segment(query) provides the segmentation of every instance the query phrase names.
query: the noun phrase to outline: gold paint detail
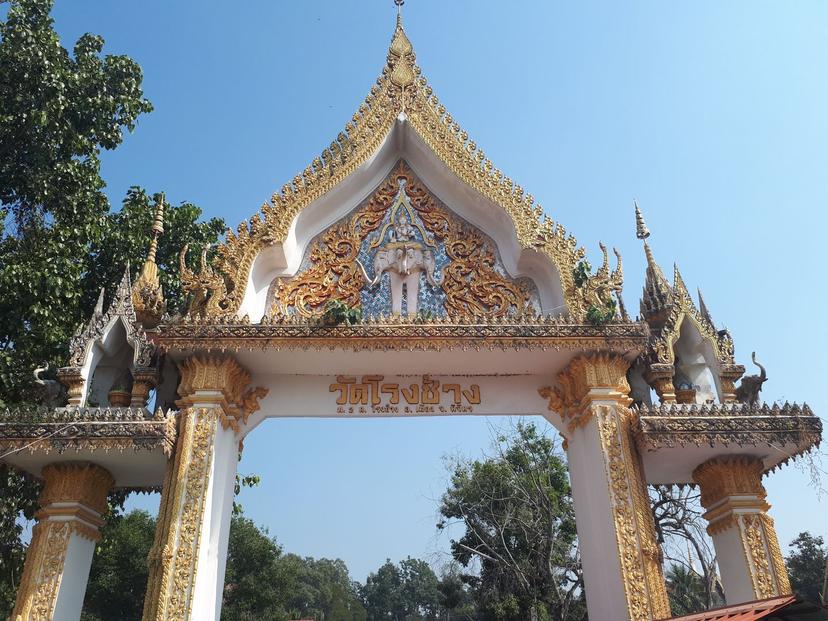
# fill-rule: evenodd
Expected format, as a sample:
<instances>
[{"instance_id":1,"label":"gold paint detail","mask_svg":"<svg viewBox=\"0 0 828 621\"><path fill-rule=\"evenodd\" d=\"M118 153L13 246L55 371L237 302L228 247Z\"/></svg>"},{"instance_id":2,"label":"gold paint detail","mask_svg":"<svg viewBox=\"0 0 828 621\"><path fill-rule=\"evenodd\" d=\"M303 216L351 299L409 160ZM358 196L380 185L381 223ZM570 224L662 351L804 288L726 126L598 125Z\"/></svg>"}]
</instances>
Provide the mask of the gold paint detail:
<instances>
[{"instance_id":1,"label":"gold paint detail","mask_svg":"<svg viewBox=\"0 0 828 621\"><path fill-rule=\"evenodd\" d=\"M770 557L773 573L776 579L777 591L780 595L792 593L792 590L787 569L781 551L773 519L767 513L763 513L759 516L762 523L763 530L765 534L768 549L770 553Z\"/></svg>"},{"instance_id":2,"label":"gold paint detail","mask_svg":"<svg viewBox=\"0 0 828 621\"><path fill-rule=\"evenodd\" d=\"M167 456L171 456L176 436L175 415L171 412L164 413L159 409L153 417L144 408L61 408L49 410L24 407L0 410L0 452L24 451L30 454L64 454L71 451L77 453L92 451L104 453L134 451L151 451L160 450Z\"/></svg>"},{"instance_id":3,"label":"gold paint detail","mask_svg":"<svg viewBox=\"0 0 828 621\"><path fill-rule=\"evenodd\" d=\"M539 389L541 396L549 400L549 410L557 412L567 425L567 450L571 448L573 432L595 419L603 454L622 581L625 591L628 617L631 621L667 618L671 616L662 567L662 553L657 541L653 518L643 473L643 463L634 443L633 430L636 413L628 407L631 402L626 374L630 364L624 357L606 352L577 356L558 377L558 386Z\"/></svg>"},{"instance_id":4,"label":"gold paint detail","mask_svg":"<svg viewBox=\"0 0 828 621\"><path fill-rule=\"evenodd\" d=\"M743 525L742 532L743 544L748 555L754 592L756 599L763 599L779 595L770 567L770 560L760 516L755 514L747 514L738 516Z\"/></svg>"},{"instance_id":5,"label":"gold paint detail","mask_svg":"<svg viewBox=\"0 0 828 621\"><path fill-rule=\"evenodd\" d=\"M628 396L630 390L626 375L630 363L622 357L611 353L603 352L578 356L558 375L558 387L544 387L539 390L540 396L548 400L548 410L558 413L567 425L570 433L587 423L592 415L591 409L586 406L590 392L594 389L604 389L601 399L612 399L624 406L629 405L631 401Z\"/></svg>"},{"instance_id":6,"label":"gold paint detail","mask_svg":"<svg viewBox=\"0 0 828 621\"><path fill-rule=\"evenodd\" d=\"M10 618L16 621L48 621L54 618L57 600L64 570L64 565L69 544L74 529L70 522L55 522L47 521L36 524L32 530L32 539L27 551L23 574L18 589L15 607Z\"/></svg>"},{"instance_id":7,"label":"gold paint detail","mask_svg":"<svg viewBox=\"0 0 828 621\"><path fill-rule=\"evenodd\" d=\"M750 456L728 456L710 459L696 468L693 473L693 481L700 486L701 494L701 503L706 509L710 510L729 496L753 496L763 501L766 496L766 492L762 484L761 479L764 469L761 459Z\"/></svg>"},{"instance_id":8,"label":"gold paint detail","mask_svg":"<svg viewBox=\"0 0 828 621\"><path fill-rule=\"evenodd\" d=\"M398 22L382 74L368 96L334 142L302 172L264 204L260 214L241 224L235 232L228 231L225 243L219 246L213 269L202 269L203 276L182 269L182 284L196 296L189 313L211 316L235 315L240 307L254 259L264 248L284 241L295 219L306 207L341 183L376 152L402 114L430 149L461 181L503 209L513 221L519 246L546 255L556 267L561 279L562 289L569 313L582 321L588 309L587 293L603 283L594 282L585 287L575 286L573 270L586 253L564 228L547 217L529 194L498 170L446 111L421 73L409 40ZM612 285L620 287L620 280Z\"/></svg>"},{"instance_id":9,"label":"gold paint detail","mask_svg":"<svg viewBox=\"0 0 828 621\"><path fill-rule=\"evenodd\" d=\"M426 245L435 245L435 239L443 242L450 263L443 269L442 289L446 296L445 313L452 319L487 317L489 321L510 316L522 317L530 311L530 293L527 283L505 277L495 269L497 261L493 250L480 232L451 215L419 181L405 162L400 162L364 206L345 222L329 227L309 253L310 265L294 277L277 279L270 290L267 316L280 321L286 320L292 311L303 317L320 318L330 300L337 300L354 309L361 306L361 291L368 282L358 259L361 245L367 236L377 230L389 210L393 215L372 245L379 245L400 205L401 186L407 201L426 226L421 232Z\"/></svg>"},{"instance_id":10,"label":"gold paint detail","mask_svg":"<svg viewBox=\"0 0 828 621\"><path fill-rule=\"evenodd\" d=\"M44 480L44 488L39 500L39 505L44 508L55 503L62 503L75 502L90 508L99 514L105 513L107 509L107 495L114 482L109 472L97 465L88 463L62 462L45 466L42 471L42 476Z\"/></svg>"},{"instance_id":11,"label":"gold paint detail","mask_svg":"<svg viewBox=\"0 0 828 621\"><path fill-rule=\"evenodd\" d=\"M187 266L186 258L189 246L187 243L182 249L179 256L180 279L183 294L192 296L187 310L189 314L200 316L219 316L227 309L227 303L225 299L227 292L225 280L221 273L213 269L209 263L207 257L208 249L206 245L202 250L200 258L200 270L196 273Z\"/></svg>"},{"instance_id":12,"label":"gold paint detail","mask_svg":"<svg viewBox=\"0 0 828 621\"><path fill-rule=\"evenodd\" d=\"M135 282L132 287L132 301L138 321L146 328L152 328L158 325L166 310L166 303L158 276L158 267L156 263L156 256L158 244L158 239L163 233L164 199L162 195L157 201L154 219L151 229L152 236L147 257Z\"/></svg>"},{"instance_id":13,"label":"gold paint detail","mask_svg":"<svg viewBox=\"0 0 828 621\"><path fill-rule=\"evenodd\" d=\"M181 376L178 392L181 397L176 403L181 407L188 407L198 403L214 403L220 408L222 425L224 429L231 428L238 433L241 425L246 423L250 415L259 409L259 400L268 394L268 390L262 387L248 388L250 381L250 374L233 356L221 354L192 355L177 365Z\"/></svg>"},{"instance_id":14,"label":"gold paint detail","mask_svg":"<svg viewBox=\"0 0 828 621\"><path fill-rule=\"evenodd\" d=\"M37 523L32 530L32 539L28 549L12 619L23 621L49 620L54 617L56 604L65 567L66 556L71 536L76 535L94 541L99 539L98 527L103 523L101 516L107 509L107 495L113 484L112 476L104 469L94 464L77 462L63 462L48 465L43 468L44 487L38 502L40 509L36 514Z\"/></svg>"},{"instance_id":15,"label":"gold paint detail","mask_svg":"<svg viewBox=\"0 0 828 621\"><path fill-rule=\"evenodd\" d=\"M711 459L697 467L693 474L694 482L700 485L702 505L706 508L705 518L709 521L708 534L716 535L732 528L738 529L755 598L760 599L791 593L791 587L780 549L773 521L767 513L770 507L765 500L766 492L761 480L764 469L762 460L757 457L736 455Z\"/></svg>"},{"instance_id":16,"label":"gold paint detail","mask_svg":"<svg viewBox=\"0 0 828 621\"><path fill-rule=\"evenodd\" d=\"M785 455L779 455L775 468L818 445L821 440L822 422L807 404L762 405L735 403L718 404L682 404L638 405L635 435L638 447L643 452L689 446L702 447L745 447L754 450L758 446L788 446Z\"/></svg>"},{"instance_id":17,"label":"gold paint detail","mask_svg":"<svg viewBox=\"0 0 828 621\"><path fill-rule=\"evenodd\" d=\"M192 597L195 583L207 492L210 482L210 473L214 452L214 444L221 412L216 408L191 408L180 412L180 437L173 464L166 475L155 539L148 558L150 573L143 615L143 621L183 621L191 618Z\"/></svg>"},{"instance_id":18,"label":"gold paint detail","mask_svg":"<svg viewBox=\"0 0 828 621\"><path fill-rule=\"evenodd\" d=\"M362 324L326 326L317 321L294 316L287 322L271 322L266 319L262 324L228 323L201 318L190 318L185 322L160 326L156 339L161 350L242 351L252 349L318 351L337 349L357 351L437 351L451 348L470 351L507 349L520 350L605 350L623 353L643 348L646 344L647 329L643 323L623 323L594 326L574 323L567 317L524 317L521 322L507 318L491 323L483 317L457 321L442 317L423 322L403 314L389 318L370 318Z\"/></svg>"},{"instance_id":19,"label":"gold paint detail","mask_svg":"<svg viewBox=\"0 0 828 621\"><path fill-rule=\"evenodd\" d=\"M641 461L632 443L630 424L633 413L626 406L595 406L599 432L605 458L618 554L627 601L629 620L647 620L667 618L671 615L662 568L661 552L656 539L654 523L642 471Z\"/></svg>"}]
</instances>

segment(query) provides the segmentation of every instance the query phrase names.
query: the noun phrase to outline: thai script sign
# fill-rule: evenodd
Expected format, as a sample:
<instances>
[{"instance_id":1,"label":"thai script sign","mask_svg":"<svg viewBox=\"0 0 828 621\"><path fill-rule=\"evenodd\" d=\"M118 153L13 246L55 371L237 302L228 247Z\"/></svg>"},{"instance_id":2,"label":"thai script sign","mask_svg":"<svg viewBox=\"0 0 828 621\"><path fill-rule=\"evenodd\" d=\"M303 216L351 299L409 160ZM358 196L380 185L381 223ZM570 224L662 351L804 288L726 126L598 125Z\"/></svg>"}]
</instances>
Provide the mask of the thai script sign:
<instances>
[{"instance_id":1,"label":"thai script sign","mask_svg":"<svg viewBox=\"0 0 828 621\"><path fill-rule=\"evenodd\" d=\"M336 401L338 414L411 414L470 413L474 412L474 406L481 404L481 393L479 384L464 386L459 383L445 383L441 385L440 381L424 374L421 381L408 384L402 384L398 382L384 382L384 375L365 375L358 379L353 376L336 376L336 382L329 385L329 392L338 394Z\"/></svg>"}]
</instances>

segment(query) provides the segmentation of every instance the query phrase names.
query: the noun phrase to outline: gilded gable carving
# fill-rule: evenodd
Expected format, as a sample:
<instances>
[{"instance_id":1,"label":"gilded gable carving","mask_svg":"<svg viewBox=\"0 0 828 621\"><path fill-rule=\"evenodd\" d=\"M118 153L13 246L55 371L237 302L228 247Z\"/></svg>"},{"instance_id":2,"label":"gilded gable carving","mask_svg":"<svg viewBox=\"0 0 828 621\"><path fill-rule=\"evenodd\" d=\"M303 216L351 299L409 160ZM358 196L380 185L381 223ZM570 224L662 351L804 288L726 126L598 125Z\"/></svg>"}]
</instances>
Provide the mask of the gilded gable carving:
<instances>
[{"instance_id":1,"label":"gilded gable carving","mask_svg":"<svg viewBox=\"0 0 828 621\"><path fill-rule=\"evenodd\" d=\"M311 241L297 274L288 278L277 278L271 285L268 296L268 316L279 320L292 316L321 317L330 301L336 300L352 308L360 308L366 317L400 314L453 318L474 317L503 318L537 314L540 310L537 287L529 278L512 278L503 266L494 242L484 234L454 214L423 186L405 163L401 162L367 201Z\"/></svg>"}]
</instances>

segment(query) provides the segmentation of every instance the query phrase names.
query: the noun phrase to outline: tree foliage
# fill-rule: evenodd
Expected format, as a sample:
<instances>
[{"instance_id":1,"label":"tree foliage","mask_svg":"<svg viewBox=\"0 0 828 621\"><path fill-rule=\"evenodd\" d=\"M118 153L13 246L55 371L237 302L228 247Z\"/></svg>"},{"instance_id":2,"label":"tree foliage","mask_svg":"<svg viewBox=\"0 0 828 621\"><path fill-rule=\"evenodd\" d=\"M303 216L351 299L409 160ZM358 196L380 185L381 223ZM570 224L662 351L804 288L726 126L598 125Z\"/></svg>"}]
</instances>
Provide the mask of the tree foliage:
<instances>
[{"instance_id":1,"label":"tree foliage","mask_svg":"<svg viewBox=\"0 0 828 621\"><path fill-rule=\"evenodd\" d=\"M425 561L408 557L395 566L389 559L375 572L369 575L361 591L369 621L415 621L436 619L440 609L440 594L438 577Z\"/></svg>"},{"instance_id":2,"label":"tree foliage","mask_svg":"<svg viewBox=\"0 0 828 621\"><path fill-rule=\"evenodd\" d=\"M706 531L706 523L700 503L700 492L696 488L662 485L650 487L650 495L658 542L668 566L666 579L671 606L674 614L685 614L702 611L725 603L723 587L717 569L716 557L711 540Z\"/></svg>"},{"instance_id":3,"label":"tree foliage","mask_svg":"<svg viewBox=\"0 0 828 621\"><path fill-rule=\"evenodd\" d=\"M141 68L128 56L103 54L104 39L88 33L77 40L71 52L62 45L51 18L52 0L12 0L0 28L0 405L14 405L28 402L33 368L47 362L53 369L65 363L69 338L77 327L89 318L100 288L113 292L129 260L135 273L148 248L152 217L151 198L140 188L130 188L120 211L111 214L100 171L101 150L116 148L142 115L153 108L143 95ZM0 615L10 609L22 568L23 550L19 516L31 519L39 489L35 481L2 466L0 484ZM167 209L167 233L161 240L157 257L163 270L162 283L174 309L179 302L177 252L185 242L196 246L215 242L225 225L218 219L200 223L201 210L188 202Z\"/></svg>"},{"instance_id":4,"label":"tree foliage","mask_svg":"<svg viewBox=\"0 0 828 621\"><path fill-rule=\"evenodd\" d=\"M454 460L450 486L441 499L439 529L458 522L464 531L460 538L451 542L452 556L466 569L478 565L479 573L465 575L474 591L480 619L504 621L532 619L581 619L585 615L583 583L578 556L574 513L566 465L552 440L540 433L534 425L521 423L509 434L500 434L496 439L494 454L482 460Z\"/></svg>"},{"instance_id":5,"label":"tree foliage","mask_svg":"<svg viewBox=\"0 0 828 621\"><path fill-rule=\"evenodd\" d=\"M791 543L792 550L786 559L786 565L793 590L799 596L813 603L824 603L826 581L828 581L828 548L825 544L823 537L813 535L808 532L801 532Z\"/></svg>"},{"instance_id":6,"label":"tree foliage","mask_svg":"<svg viewBox=\"0 0 828 621\"><path fill-rule=\"evenodd\" d=\"M148 576L147 556L154 539L156 521L148 512L136 510L122 516L111 517L102 529L102 538L96 547L85 597L82 621L131 621L140 619L142 611Z\"/></svg>"}]
</instances>

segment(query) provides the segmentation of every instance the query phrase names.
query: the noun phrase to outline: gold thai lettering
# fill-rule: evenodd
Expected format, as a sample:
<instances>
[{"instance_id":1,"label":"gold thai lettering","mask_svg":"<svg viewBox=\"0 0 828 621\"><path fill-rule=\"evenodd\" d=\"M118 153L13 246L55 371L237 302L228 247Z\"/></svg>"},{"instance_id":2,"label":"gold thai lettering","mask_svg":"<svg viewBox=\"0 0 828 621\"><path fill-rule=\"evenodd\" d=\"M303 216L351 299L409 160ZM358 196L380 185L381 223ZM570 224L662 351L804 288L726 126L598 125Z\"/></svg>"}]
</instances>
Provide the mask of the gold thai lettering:
<instances>
[{"instance_id":1,"label":"gold thai lettering","mask_svg":"<svg viewBox=\"0 0 828 621\"><path fill-rule=\"evenodd\" d=\"M453 392L453 404L458 406L461 402L461 388L460 384L443 384L442 389L444 393Z\"/></svg>"},{"instance_id":2,"label":"gold thai lettering","mask_svg":"<svg viewBox=\"0 0 828 621\"><path fill-rule=\"evenodd\" d=\"M338 376L336 377L337 382L330 385L329 392L334 392L339 391L340 395L336 400L337 405L344 405L348 403L349 386L356 383L356 377Z\"/></svg>"},{"instance_id":3,"label":"gold thai lettering","mask_svg":"<svg viewBox=\"0 0 828 621\"><path fill-rule=\"evenodd\" d=\"M402 388L402 392L403 396L408 404L412 405L419 404L420 400L420 384L412 384L407 388Z\"/></svg>"},{"instance_id":4,"label":"gold thai lettering","mask_svg":"<svg viewBox=\"0 0 828 621\"><path fill-rule=\"evenodd\" d=\"M479 385L472 384L469 390L463 390L463 395L471 405L476 405L481 403L481 398L480 389Z\"/></svg>"},{"instance_id":5,"label":"gold thai lettering","mask_svg":"<svg viewBox=\"0 0 828 621\"><path fill-rule=\"evenodd\" d=\"M390 394L389 404L394 405L399 404L400 398L400 391L399 384L395 383L383 383L381 389L382 394Z\"/></svg>"},{"instance_id":6,"label":"gold thai lettering","mask_svg":"<svg viewBox=\"0 0 828 621\"><path fill-rule=\"evenodd\" d=\"M422 401L423 404L432 405L439 404L441 395L440 396L439 388L440 382L431 378L430 376L423 376Z\"/></svg>"},{"instance_id":7,"label":"gold thai lettering","mask_svg":"<svg viewBox=\"0 0 828 621\"><path fill-rule=\"evenodd\" d=\"M415 412L472 412L472 406L481 404L481 392L479 384L472 384L465 388L460 383L451 383L441 384L440 380L424 375L421 381L402 385L397 382L383 382L384 375L366 375L359 378L349 376L337 375L336 382L329 384L329 392L338 394L336 400L337 406L371 406L371 413L395 413L397 409L388 406L398 406L402 401L411 406L420 406ZM354 413L354 408L340 408L336 411L340 413ZM444 405L441 401L446 394L450 402ZM365 408L358 408L357 412L366 412ZM428 406L440 406L435 408Z\"/></svg>"}]
</instances>

